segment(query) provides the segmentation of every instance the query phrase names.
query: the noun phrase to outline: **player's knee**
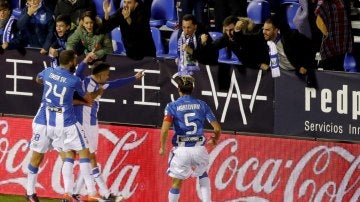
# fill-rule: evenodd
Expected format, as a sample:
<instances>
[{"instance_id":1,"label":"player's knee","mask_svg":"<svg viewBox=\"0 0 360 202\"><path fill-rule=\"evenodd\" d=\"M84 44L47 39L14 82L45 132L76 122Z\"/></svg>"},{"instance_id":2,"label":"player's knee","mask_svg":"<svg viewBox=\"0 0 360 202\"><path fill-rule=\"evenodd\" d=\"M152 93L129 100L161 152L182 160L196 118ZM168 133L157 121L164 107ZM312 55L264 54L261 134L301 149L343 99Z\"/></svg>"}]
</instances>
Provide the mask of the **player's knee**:
<instances>
[{"instance_id":1,"label":"player's knee","mask_svg":"<svg viewBox=\"0 0 360 202\"><path fill-rule=\"evenodd\" d=\"M173 178L172 183L172 188L176 189L180 189L182 184L182 180L180 179Z\"/></svg>"},{"instance_id":2,"label":"player's knee","mask_svg":"<svg viewBox=\"0 0 360 202\"><path fill-rule=\"evenodd\" d=\"M44 155L44 154L33 151L30 163L34 166L37 167L39 166L43 159Z\"/></svg>"}]
</instances>

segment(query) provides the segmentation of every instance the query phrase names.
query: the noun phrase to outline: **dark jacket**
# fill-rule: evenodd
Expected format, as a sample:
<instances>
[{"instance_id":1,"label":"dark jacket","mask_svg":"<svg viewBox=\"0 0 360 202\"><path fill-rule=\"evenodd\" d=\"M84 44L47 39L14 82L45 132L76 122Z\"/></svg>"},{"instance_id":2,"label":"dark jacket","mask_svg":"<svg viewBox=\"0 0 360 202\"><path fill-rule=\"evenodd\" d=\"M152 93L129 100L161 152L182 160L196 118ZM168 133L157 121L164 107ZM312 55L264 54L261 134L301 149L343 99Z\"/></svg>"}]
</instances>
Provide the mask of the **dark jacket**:
<instances>
[{"instance_id":1,"label":"dark jacket","mask_svg":"<svg viewBox=\"0 0 360 202\"><path fill-rule=\"evenodd\" d=\"M61 14L65 15L69 15L71 19L72 23L78 25L78 23L81 13L83 13L85 11L91 11L94 13L96 13L96 9L95 5L92 0L77 0L75 4L71 4L69 1L65 0L58 0L56 5L54 13L55 17L56 17Z\"/></svg>"},{"instance_id":2,"label":"dark jacket","mask_svg":"<svg viewBox=\"0 0 360 202\"><path fill-rule=\"evenodd\" d=\"M28 44L33 47L44 48L42 49L48 50L53 40L54 35L53 33L55 29L55 24L52 11L47 8L46 6L42 5L37 11L37 12L31 16L27 15L27 6L23 9L19 18L17 22L17 26L20 30L25 32L28 39L29 39Z\"/></svg>"},{"instance_id":3,"label":"dark jacket","mask_svg":"<svg viewBox=\"0 0 360 202\"><path fill-rule=\"evenodd\" d=\"M214 46L219 49L226 47L229 51L231 50L237 57L242 64L246 67L258 69L260 64L264 63L265 64L269 64L269 50L265 40L261 32L257 31L250 34L244 34L241 32L235 32L234 37L234 41L230 41L230 40L226 34L214 41Z\"/></svg>"},{"instance_id":4,"label":"dark jacket","mask_svg":"<svg viewBox=\"0 0 360 202\"><path fill-rule=\"evenodd\" d=\"M312 50L312 45L311 40L304 35L300 33L296 30L290 30L285 32L281 32L281 41L283 45L285 54L291 64L295 67L297 73L299 71L300 67L304 67L305 69L309 69L316 68L315 53L313 49Z\"/></svg>"},{"instance_id":5,"label":"dark jacket","mask_svg":"<svg viewBox=\"0 0 360 202\"><path fill-rule=\"evenodd\" d=\"M213 41L211 37L208 32L202 31L196 31L195 34L197 42L197 46L193 51L192 57L196 60L201 64L209 65L213 65L217 64L218 58L218 49L213 45ZM205 45L202 45L201 42L201 36L202 34L206 34L208 37L208 39ZM182 30L179 30L178 38L181 36L182 32Z\"/></svg>"},{"instance_id":6,"label":"dark jacket","mask_svg":"<svg viewBox=\"0 0 360 202\"><path fill-rule=\"evenodd\" d=\"M142 60L145 56L156 57L156 51L151 32L149 22L150 17L142 1L139 1L137 6L133 12L131 12L130 16L133 22L129 25L124 18L121 12L122 8L118 9L108 20L103 19L103 23L99 30L100 33L108 33L112 31L116 27L120 25L120 28L124 45L126 51L126 55L131 58L137 60Z\"/></svg>"}]
</instances>

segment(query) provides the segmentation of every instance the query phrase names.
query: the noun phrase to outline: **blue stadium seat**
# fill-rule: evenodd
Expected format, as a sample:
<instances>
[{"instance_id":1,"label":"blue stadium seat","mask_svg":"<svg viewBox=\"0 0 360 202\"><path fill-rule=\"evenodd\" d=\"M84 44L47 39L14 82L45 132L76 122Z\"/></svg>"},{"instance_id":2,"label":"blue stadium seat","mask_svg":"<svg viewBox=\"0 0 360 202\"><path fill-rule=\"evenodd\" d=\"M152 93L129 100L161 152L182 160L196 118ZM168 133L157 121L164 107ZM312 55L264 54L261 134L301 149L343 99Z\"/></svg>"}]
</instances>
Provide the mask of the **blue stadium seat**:
<instances>
[{"instance_id":1,"label":"blue stadium seat","mask_svg":"<svg viewBox=\"0 0 360 202\"><path fill-rule=\"evenodd\" d=\"M172 22L177 20L177 15L176 11L175 2L174 0L153 0L151 7L151 11L150 26L157 27L164 25L169 21L169 26L171 26Z\"/></svg>"},{"instance_id":2,"label":"blue stadium seat","mask_svg":"<svg viewBox=\"0 0 360 202\"><path fill-rule=\"evenodd\" d=\"M97 0L93 0L94 4L95 4L97 16L99 16L101 18L105 17L104 16L103 5L103 1ZM114 13L115 13L116 9L115 11L115 7L112 0L111 2L110 0L111 6L111 8L110 15Z\"/></svg>"},{"instance_id":3,"label":"blue stadium seat","mask_svg":"<svg viewBox=\"0 0 360 202\"><path fill-rule=\"evenodd\" d=\"M226 48L223 48L219 50L219 55L218 62L221 63L230 64L241 65L241 63L233 52L231 52L231 57L229 58ZM223 33L219 32L209 32L210 35L213 40L215 40L223 36Z\"/></svg>"},{"instance_id":4,"label":"blue stadium seat","mask_svg":"<svg viewBox=\"0 0 360 202\"><path fill-rule=\"evenodd\" d=\"M352 53L346 53L344 59L344 63L343 65L345 72L360 72L359 69L358 67L357 69L357 66L355 58Z\"/></svg>"},{"instance_id":5,"label":"blue stadium seat","mask_svg":"<svg viewBox=\"0 0 360 202\"><path fill-rule=\"evenodd\" d=\"M165 53L164 51L164 47L162 41L161 33L159 29L155 27L151 27L151 31L153 40L156 48L156 56L160 57Z\"/></svg>"},{"instance_id":6,"label":"blue stadium seat","mask_svg":"<svg viewBox=\"0 0 360 202\"><path fill-rule=\"evenodd\" d=\"M178 54L178 30L174 30L171 35L169 40L168 49L168 53L163 55L164 58L173 59L177 58Z\"/></svg>"},{"instance_id":7,"label":"blue stadium seat","mask_svg":"<svg viewBox=\"0 0 360 202\"><path fill-rule=\"evenodd\" d=\"M299 3L299 0L280 0L280 4L287 3Z\"/></svg>"},{"instance_id":8,"label":"blue stadium seat","mask_svg":"<svg viewBox=\"0 0 360 202\"><path fill-rule=\"evenodd\" d=\"M114 53L115 54L126 55L126 51L124 47L124 45L122 41L122 37L121 32L119 27L115 28L111 31L111 33L112 42Z\"/></svg>"},{"instance_id":9,"label":"blue stadium seat","mask_svg":"<svg viewBox=\"0 0 360 202\"><path fill-rule=\"evenodd\" d=\"M270 3L264 0L253 0L248 4L247 11L247 16L254 21L255 24L263 24L267 18L269 18L271 15L271 8Z\"/></svg>"},{"instance_id":10,"label":"blue stadium seat","mask_svg":"<svg viewBox=\"0 0 360 202\"><path fill-rule=\"evenodd\" d=\"M14 9L20 9L21 11L21 0L11 0L11 8Z\"/></svg>"},{"instance_id":11,"label":"blue stadium seat","mask_svg":"<svg viewBox=\"0 0 360 202\"><path fill-rule=\"evenodd\" d=\"M293 29L297 29L297 28L293 22L293 20L299 8L301 8L301 5L299 3L289 2L282 4L285 5L287 21L290 28Z\"/></svg>"}]
</instances>

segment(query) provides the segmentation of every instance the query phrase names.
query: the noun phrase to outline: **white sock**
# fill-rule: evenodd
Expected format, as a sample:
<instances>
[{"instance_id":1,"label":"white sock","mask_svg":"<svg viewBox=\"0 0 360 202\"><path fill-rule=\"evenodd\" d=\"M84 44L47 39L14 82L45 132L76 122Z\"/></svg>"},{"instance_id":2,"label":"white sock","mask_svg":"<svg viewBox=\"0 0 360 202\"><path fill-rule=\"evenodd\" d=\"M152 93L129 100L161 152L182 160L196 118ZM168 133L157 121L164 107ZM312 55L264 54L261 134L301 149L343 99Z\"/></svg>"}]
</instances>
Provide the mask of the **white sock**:
<instances>
[{"instance_id":1,"label":"white sock","mask_svg":"<svg viewBox=\"0 0 360 202\"><path fill-rule=\"evenodd\" d=\"M37 180L38 172L38 168L37 168L33 166L29 163L28 167L27 180L27 195L31 195L35 193L35 187Z\"/></svg>"},{"instance_id":2,"label":"white sock","mask_svg":"<svg viewBox=\"0 0 360 202\"><path fill-rule=\"evenodd\" d=\"M169 202L178 202L180 196L180 192L179 191L181 190L177 189L171 188L168 195Z\"/></svg>"},{"instance_id":3,"label":"white sock","mask_svg":"<svg viewBox=\"0 0 360 202\"><path fill-rule=\"evenodd\" d=\"M80 171L82 175L85 182L86 187L88 194L93 196L94 195L96 194L95 182L93 176L92 177L91 172L90 159L88 158L80 158Z\"/></svg>"},{"instance_id":4,"label":"white sock","mask_svg":"<svg viewBox=\"0 0 360 202\"><path fill-rule=\"evenodd\" d=\"M64 185L64 193L66 193L70 195L72 195L73 191L74 182L73 167L74 163L74 159L69 158L65 158L64 161L62 168L63 181Z\"/></svg>"},{"instance_id":5,"label":"white sock","mask_svg":"<svg viewBox=\"0 0 360 202\"><path fill-rule=\"evenodd\" d=\"M200 189L202 197L202 202L211 202L211 190L209 177L208 177L206 173L206 176L201 178L199 176L199 181Z\"/></svg>"},{"instance_id":6,"label":"white sock","mask_svg":"<svg viewBox=\"0 0 360 202\"><path fill-rule=\"evenodd\" d=\"M92 169L92 174L100 190L99 190L101 195L105 197L106 198L108 198L110 194L110 191L107 186L104 180L98 167L96 167Z\"/></svg>"},{"instance_id":7,"label":"white sock","mask_svg":"<svg viewBox=\"0 0 360 202\"><path fill-rule=\"evenodd\" d=\"M82 187L83 189L84 180L81 172L79 172L76 180L74 190L74 194L80 194Z\"/></svg>"}]
</instances>

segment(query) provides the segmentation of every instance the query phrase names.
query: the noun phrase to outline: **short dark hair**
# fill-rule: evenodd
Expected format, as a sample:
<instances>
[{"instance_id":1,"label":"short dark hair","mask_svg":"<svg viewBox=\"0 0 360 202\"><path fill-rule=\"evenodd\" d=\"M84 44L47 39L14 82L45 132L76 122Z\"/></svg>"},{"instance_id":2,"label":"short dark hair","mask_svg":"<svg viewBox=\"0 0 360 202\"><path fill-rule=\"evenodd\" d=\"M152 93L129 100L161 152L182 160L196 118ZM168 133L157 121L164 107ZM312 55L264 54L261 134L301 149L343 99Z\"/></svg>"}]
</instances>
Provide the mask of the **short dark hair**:
<instances>
[{"instance_id":1,"label":"short dark hair","mask_svg":"<svg viewBox=\"0 0 360 202\"><path fill-rule=\"evenodd\" d=\"M3 0L1 1L0 2L0 10L6 10L4 9L11 10L11 7L9 2L5 0L6 1Z\"/></svg>"},{"instance_id":2,"label":"short dark hair","mask_svg":"<svg viewBox=\"0 0 360 202\"><path fill-rule=\"evenodd\" d=\"M66 26L67 25L71 25L71 17L68 15L65 14L61 14L56 17L56 22L64 22Z\"/></svg>"},{"instance_id":3,"label":"short dark hair","mask_svg":"<svg viewBox=\"0 0 360 202\"><path fill-rule=\"evenodd\" d=\"M192 21L192 24L197 25L197 22L195 16L191 14L185 14L182 18L183 21Z\"/></svg>"},{"instance_id":4,"label":"short dark hair","mask_svg":"<svg viewBox=\"0 0 360 202\"><path fill-rule=\"evenodd\" d=\"M223 22L223 26L227 26L231 24L236 24L239 19L238 18L238 17L232 15L227 17L226 17Z\"/></svg>"},{"instance_id":5,"label":"short dark hair","mask_svg":"<svg viewBox=\"0 0 360 202\"><path fill-rule=\"evenodd\" d=\"M98 74L99 73L110 69L110 64L100 61L96 61L98 62L95 62L93 66L95 66L92 69L92 75Z\"/></svg>"},{"instance_id":6,"label":"short dark hair","mask_svg":"<svg viewBox=\"0 0 360 202\"><path fill-rule=\"evenodd\" d=\"M82 21L85 17L89 17L92 21L93 20L95 24L96 18L96 13L90 10L85 10L87 11L82 12L80 18Z\"/></svg>"},{"instance_id":7,"label":"short dark hair","mask_svg":"<svg viewBox=\"0 0 360 202\"><path fill-rule=\"evenodd\" d=\"M279 28L280 26L280 21L278 16L276 15L274 15L266 19L264 23L271 24L276 28Z\"/></svg>"},{"instance_id":8,"label":"short dark hair","mask_svg":"<svg viewBox=\"0 0 360 202\"><path fill-rule=\"evenodd\" d=\"M59 61L60 65L68 65L76 56L76 54L74 50L64 50L60 52L59 57Z\"/></svg>"},{"instance_id":9,"label":"short dark hair","mask_svg":"<svg viewBox=\"0 0 360 202\"><path fill-rule=\"evenodd\" d=\"M183 76L179 76L175 77L174 81L178 84L178 88L181 93L186 94L190 95L192 93L194 86L195 79L191 76L190 75L187 75Z\"/></svg>"}]
</instances>

